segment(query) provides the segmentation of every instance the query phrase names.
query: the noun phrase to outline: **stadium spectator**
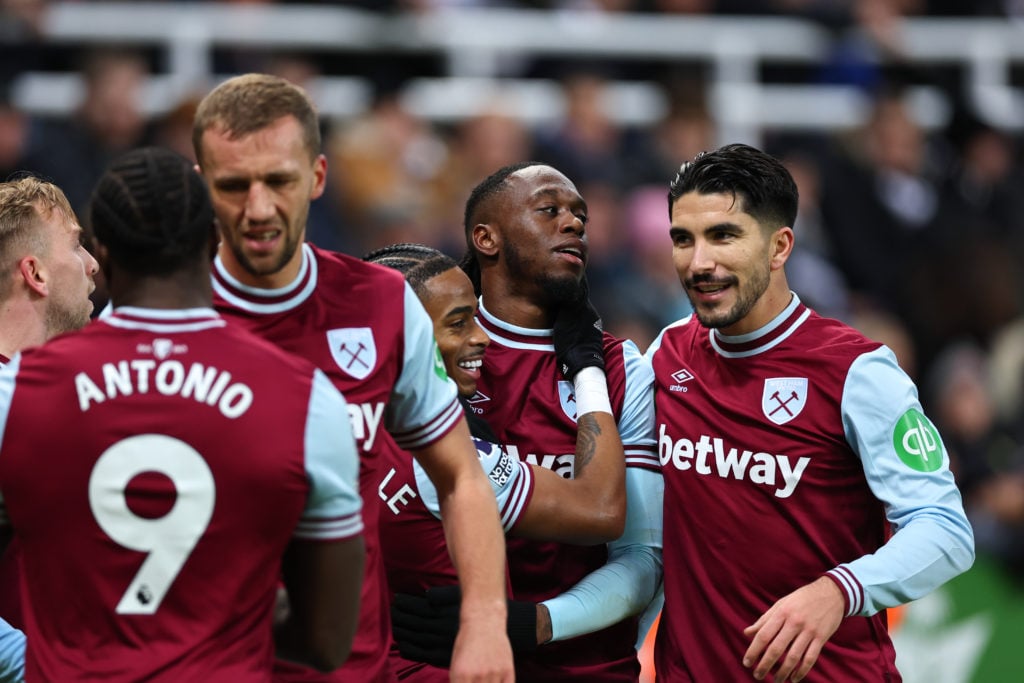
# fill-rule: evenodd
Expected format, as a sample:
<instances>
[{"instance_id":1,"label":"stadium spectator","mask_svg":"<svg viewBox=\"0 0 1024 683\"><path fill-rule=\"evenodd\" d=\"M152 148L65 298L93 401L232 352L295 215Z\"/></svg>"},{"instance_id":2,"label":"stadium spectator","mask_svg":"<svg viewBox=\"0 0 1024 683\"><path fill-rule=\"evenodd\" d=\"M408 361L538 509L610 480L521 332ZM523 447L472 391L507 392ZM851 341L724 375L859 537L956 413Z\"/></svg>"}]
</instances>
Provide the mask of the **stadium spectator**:
<instances>
[{"instance_id":1,"label":"stadium spectator","mask_svg":"<svg viewBox=\"0 0 1024 683\"><path fill-rule=\"evenodd\" d=\"M27 168L61 187L76 211L84 211L93 187L112 159L130 149L151 140L149 121L142 109L142 92L149 66L140 54L124 50L100 49L87 54L82 62L81 72L84 88L83 96L74 116L66 120L35 118L23 160Z\"/></svg>"},{"instance_id":2,"label":"stadium spectator","mask_svg":"<svg viewBox=\"0 0 1024 683\"><path fill-rule=\"evenodd\" d=\"M789 289L784 268L793 247L798 195L792 176L778 160L752 147L733 143L684 163L669 189L673 261L696 314L665 329L648 352L654 368L658 445L665 480L665 536L674 540L665 551L665 600L654 653L658 674L670 680L738 680L774 676L773 680L899 680L884 610L920 597L972 566L975 544L939 433L922 411L915 387L890 350L837 321L817 316Z\"/></svg>"},{"instance_id":3,"label":"stadium spectator","mask_svg":"<svg viewBox=\"0 0 1024 683\"><path fill-rule=\"evenodd\" d=\"M393 680L387 658L391 635L377 527L380 499L377 490L382 451L396 447L411 451L437 488L443 519L464 596L452 669L453 681L506 681L512 674L511 650L505 635L504 545L495 501L475 453L453 383L440 366L430 321L412 290L396 272L303 242L310 201L322 195L326 181L327 160L320 152L320 131L315 109L305 92L279 77L251 73L224 81L201 101L196 116L192 140L200 168L209 186L222 235L213 270L215 304L225 317L314 362L344 391L361 455L360 491L365 505L367 560L360 624L350 661L327 680L338 681ZM279 680L312 680L312 672L279 664Z\"/></svg>"},{"instance_id":4,"label":"stadium spectator","mask_svg":"<svg viewBox=\"0 0 1024 683\"><path fill-rule=\"evenodd\" d=\"M15 355L0 377L0 486L5 535L12 531L21 542L27 631L27 680L196 680L269 681L275 640L278 654L327 670L339 666L347 655L355 628L363 558L361 504L356 488L358 453L348 424L333 417L347 405L322 372L221 319L211 308L210 259L217 241L212 208L203 182L187 160L167 150L147 147L116 159L97 184L90 210L99 259L112 293L113 313L83 330ZM271 610L281 565L293 599L292 617L271 635ZM78 248L67 256L79 281L84 264L97 265ZM78 244L73 224L62 211L61 242ZM59 477L40 477L41 467L61 473Z\"/></svg>"}]
</instances>

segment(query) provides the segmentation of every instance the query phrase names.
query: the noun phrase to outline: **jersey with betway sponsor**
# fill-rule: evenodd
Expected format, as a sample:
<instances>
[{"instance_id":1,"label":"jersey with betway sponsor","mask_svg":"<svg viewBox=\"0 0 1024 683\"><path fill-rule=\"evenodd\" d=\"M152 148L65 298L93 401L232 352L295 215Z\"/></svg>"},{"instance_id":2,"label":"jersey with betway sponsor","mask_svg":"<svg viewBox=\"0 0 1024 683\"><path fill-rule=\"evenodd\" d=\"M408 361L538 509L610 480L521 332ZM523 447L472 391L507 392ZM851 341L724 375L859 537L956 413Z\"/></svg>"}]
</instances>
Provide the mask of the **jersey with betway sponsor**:
<instances>
[{"instance_id":1,"label":"jersey with betway sponsor","mask_svg":"<svg viewBox=\"0 0 1024 683\"><path fill-rule=\"evenodd\" d=\"M564 379L557 365L550 330L523 329L496 319L481 302L478 321L492 339L483 363L477 394L469 402L472 410L488 421L506 452L529 464L540 464L570 479L573 475L576 434L576 410L572 384ZM561 680L576 677L580 680L635 680L640 670L634 647L638 621L629 619L603 630L562 642L550 643L529 656L517 656L517 679L530 681ZM631 469L658 467L653 438L653 406L650 395L650 368L633 343L604 335L604 349L609 396L625 452L628 478ZM507 549L514 599L538 602L560 594L608 560L605 545L585 547L508 538Z\"/></svg>"},{"instance_id":2,"label":"jersey with betway sponsor","mask_svg":"<svg viewBox=\"0 0 1024 683\"><path fill-rule=\"evenodd\" d=\"M342 540L359 534L358 453L348 424L333 418L347 404L321 371L267 342L227 323L210 308L172 311L122 307L78 333L64 336L15 358L0 375L0 506L21 542L27 649L26 679L53 681L270 681L273 652L271 620L282 554L293 537L313 541Z\"/></svg>"},{"instance_id":3,"label":"jersey with betway sponsor","mask_svg":"<svg viewBox=\"0 0 1024 683\"><path fill-rule=\"evenodd\" d=\"M900 681L882 608L916 598L962 570L972 553L971 535L940 436L922 411L913 382L899 369L892 352L843 324L817 315L794 298L785 311L759 331L736 337L721 336L690 317L665 330L648 351L654 367L657 434L665 484L664 546L665 606L657 636L656 667L670 681L748 680L751 673L740 664L749 642L742 632L777 600L828 572L846 596L847 616L827 644L806 681Z\"/></svg>"},{"instance_id":4,"label":"jersey with betway sponsor","mask_svg":"<svg viewBox=\"0 0 1024 683\"><path fill-rule=\"evenodd\" d=\"M227 319L312 362L323 371L342 392L347 399L353 432L361 451L360 490L365 506L366 577L361 597L361 615L352 653L344 666L331 674L321 674L284 662L278 662L279 681L388 681L387 654L391 638L388 605L378 534L380 454L390 448L421 448L443 437L462 417L454 383L448 379L434 341L432 324L418 299L397 271L304 244L301 270L293 283L276 291L247 287L228 274L218 258L215 262L213 281L216 307Z\"/></svg>"}]
</instances>

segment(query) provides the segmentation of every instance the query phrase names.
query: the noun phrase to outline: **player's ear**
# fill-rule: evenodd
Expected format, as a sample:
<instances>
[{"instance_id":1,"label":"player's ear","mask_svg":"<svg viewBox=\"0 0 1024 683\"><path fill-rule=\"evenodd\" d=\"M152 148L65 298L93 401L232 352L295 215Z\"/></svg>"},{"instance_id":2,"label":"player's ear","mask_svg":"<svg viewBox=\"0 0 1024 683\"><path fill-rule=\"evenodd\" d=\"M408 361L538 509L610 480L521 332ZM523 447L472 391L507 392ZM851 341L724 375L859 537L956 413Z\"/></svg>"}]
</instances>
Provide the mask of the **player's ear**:
<instances>
[{"instance_id":1,"label":"player's ear","mask_svg":"<svg viewBox=\"0 0 1024 683\"><path fill-rule=\"evenodd\" d=\"M488 256L494 256L498 253L500 245L500 237L492 224L481 223L474 226L471 234L471 238L475 249L478 253Z\"/></svg>"},{"instance_id":2,"label":"player's ear","mask_svg":"<svg viewBox=\"0 0 1024 683\"><path fill-rule=\"evenodd\" d=\"M49 274L41 260L32 253L21 258L18 263L18 272L28 288L40 296L45 297L49 295Z\"/></svg>"},{"instance_id":3,"label":"player's ear","mask_svg":"<svg viewBox=\"0 0 1024 683\"><path fill-rule=\"evenodd\" d=\"M771 270L781 270L791 254L794 244L794 233L792 228L787 226L783 226L772 233L770 240L770 266Z\"/></svg>"},{"instance_id":4,"label":"player's ear","mask_svg":"<svg viewBox=\"0 0 1024 683\"><path fill-rule=\"evenodd\" d=\"M311 189L310 199L313 200L318 198L323 195L326 186L327 166L327 160L325 154L319 154L313 162L313 185Z\"/></svg>"}]
</instances>

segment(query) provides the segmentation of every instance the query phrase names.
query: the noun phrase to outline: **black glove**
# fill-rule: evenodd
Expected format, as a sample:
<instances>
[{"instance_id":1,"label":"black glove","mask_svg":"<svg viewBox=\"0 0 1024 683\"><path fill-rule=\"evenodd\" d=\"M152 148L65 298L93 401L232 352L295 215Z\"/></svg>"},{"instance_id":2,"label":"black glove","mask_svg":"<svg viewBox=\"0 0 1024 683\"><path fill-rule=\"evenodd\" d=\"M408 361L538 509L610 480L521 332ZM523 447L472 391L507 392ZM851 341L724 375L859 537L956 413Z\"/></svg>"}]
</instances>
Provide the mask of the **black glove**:
<instances>
[{"instance_id":1,"label":"black glove","mask_svg":"<svg viewBox=\"0 0 1024 683\"><path fill-rule=\"evenodd\" d=\"M565 378L571 381L580 370L587 367L597 367L604 370L603 339L602 320L589 300L589 288L585 277L576 299L560 307L555 320L553 332L553 342L557 359Z\"/></svg>"},{"instance_id":2,"label":"black glove","mask_svg":"<svg viewBox=\"0 0 1024 683\"><path fill-rule=\"evenodd\" d=\"M391 605L392 628L395 640L402 657L441 667L449 667L455 640L458 631L461 594L460 588L456 585L430 588L423 596L396 593ZM536 606L533 602L508 601L507 631L513 652L528 652L536 649Z\"/></svg>"}]
</instances>

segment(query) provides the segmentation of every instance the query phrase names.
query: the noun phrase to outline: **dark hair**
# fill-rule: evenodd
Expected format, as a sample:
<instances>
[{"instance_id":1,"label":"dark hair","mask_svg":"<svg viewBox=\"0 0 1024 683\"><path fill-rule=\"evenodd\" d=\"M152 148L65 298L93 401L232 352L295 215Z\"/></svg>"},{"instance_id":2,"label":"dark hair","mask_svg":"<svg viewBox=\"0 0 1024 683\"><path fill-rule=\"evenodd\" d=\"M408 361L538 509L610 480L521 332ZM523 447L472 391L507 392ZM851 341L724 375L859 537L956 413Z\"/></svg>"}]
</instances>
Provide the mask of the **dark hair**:
<instances>
[{"instance_id":1,"label":"dark hair","mask_svg":"<svg viewBox=\"0 0 1024 683\"><path fill-rule=\"evenodd\" d=\"M464 228L467 250L465 255L459 264L471 279L476 293L480 295L480 271L472 241L472 229L478 222L477 215L482 205L493 196L497 195L509 177L516 172L529 167L547 165L543 162L533 161L525 161L504 166L490 175L473 188L465 205L464 218Z\"/></svg>"},{"instance_id":2,"label":"dark hair","mask_svg":"<svg viewBox=\"0 0 1024 683\"><path fill-rule=\"evenodd\" d=\"M90 207L90 222L95 236L107 248L114 263L126 271L142 275L166 275L192 262L208 249L214 215L206 185L188 160L173 151L156 147L147 147L131 151L115 159L102 176L93 192Z\"/></svg>"},{"instance_id":3,"label":"dark hair","mask_svg":"<svg viewBox=\"0 0 1024 683\"><path fill-rule=\"evenodd\" d=\"M683 163L670 185L668 196L668 207L670 218L675 200L687 193L714 194L721 193L730 194L741 203L741 208L766 227L775 228L795 225L798 204L798 189L791 175L782 163L772 156L750 146L742 144L730 144L711 152L702 152L691 161Z\"/></svg>"},{"instance_id":4,"label":"dark hair","mask_svg":"<svg viewBox=\"0 0 1024 683\"><path fill-rule=\"evenodd\" d=\"M426 245L411 243L397 243L375 250L365 255L362 260L392 268L402 273L418 296L422 299L425 293L425 283L434 277L459 266L455 260L443 253Z\"/></svg>"}]
</instances>

